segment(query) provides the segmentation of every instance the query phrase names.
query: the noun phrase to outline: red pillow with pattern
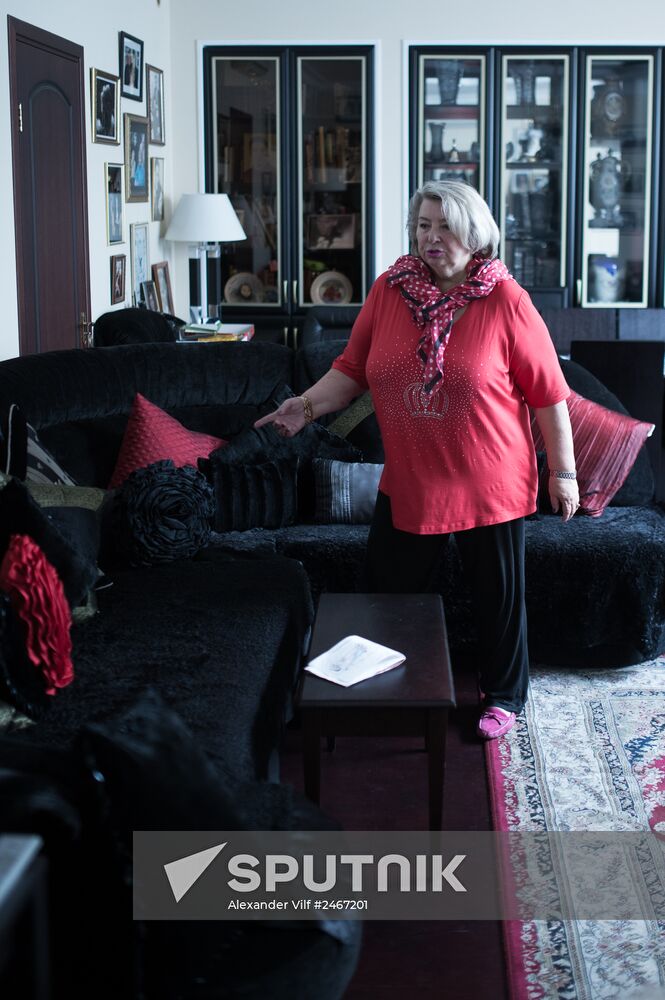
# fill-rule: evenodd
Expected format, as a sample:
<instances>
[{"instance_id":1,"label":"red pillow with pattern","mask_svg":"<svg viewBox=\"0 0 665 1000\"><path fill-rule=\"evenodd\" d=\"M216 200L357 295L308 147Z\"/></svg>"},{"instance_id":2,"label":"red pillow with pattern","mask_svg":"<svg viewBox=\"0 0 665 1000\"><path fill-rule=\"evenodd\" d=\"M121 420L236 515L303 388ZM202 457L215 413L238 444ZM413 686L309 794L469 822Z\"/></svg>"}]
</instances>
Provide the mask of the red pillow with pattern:
<instances>
[{"instance_id":1,"label":"red pillow with pattern","mask_svg":"<svg viewBox=\"0 0 665 1000\"><path fill-rule=\"evenodd\" d=\"M654 429L654 425L606 408L571 391L567 403L571 422L578 483L580 492L580 510L591 516L600 516L627 478L641 448ZM545 451L545 445L535 418L532 422L532 430L536 451ZM539 497L548 496L549 469L546 462L541 475Z\"/></svg>"},{"instance_id":2,"label":"red pillow with pattern","mask_svg":"<svg viewBox=\"0 0 665 1000\"><path fill-rule=\"evenodd\" d=\"M115 468L109 484L109 490L121 485L131 472L162 460L171 459L177 468L190 465L196 468L198 459L209 455L214 450L227 443L224 439L187 429L177 420L137 392L130 414Z\"/></svg>"}]
</instances>

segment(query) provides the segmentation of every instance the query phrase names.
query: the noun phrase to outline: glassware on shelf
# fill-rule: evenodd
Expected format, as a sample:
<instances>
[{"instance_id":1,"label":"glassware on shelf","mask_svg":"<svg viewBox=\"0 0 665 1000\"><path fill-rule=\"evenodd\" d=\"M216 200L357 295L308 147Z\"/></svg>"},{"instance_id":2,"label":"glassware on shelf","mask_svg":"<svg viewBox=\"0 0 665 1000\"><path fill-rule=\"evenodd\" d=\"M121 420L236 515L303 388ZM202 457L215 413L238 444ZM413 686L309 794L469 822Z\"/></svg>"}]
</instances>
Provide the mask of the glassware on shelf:
<instances>
[{"instance_id":1,"label":"glassware on shelf","mask_svg":"<svg viewBox=\"0 0 665 1000\"><path fill-rule=\"evenodd\" d=\"M619 228L624 224L620 204L621 193L631 172L628 161L619 161L610 148L604 158L599 150L596 159L591 165L590 188L590 201L596 214L589 224L593 228L615 227Z\"/></svg>"},{"instance_id":2,"label":"glassware on shelf","mask_svg":"<svg viewBox=\"0 0 665 1000\"><path fill-rule=\"evenodd\" d=\"M426 154L426 161L430 163L439 163L444 159L443 142L443 137L446 126L446 122L429 121L428 126L430 137L430 147Z\"/></svg>"},{"instance_id":3,"label":"glassware on shelf","mask_svg":"<svg viewBox=\"0 0 665 1000\"><path fill-rule=\"evenodd\" d=\"M458 89L463 75L464 67L462 61L458 59L445 59L436 61L435 70L439 82L440 100L440 105L455 105L457 101Z\"/></svg>"},{"instance_id":4,"label":"glassware on shelf","mask_svg":"<svg viewBox=\"0 0 665 1000\"><path fill-rule=\"evenodd\" d=\"M590 301L597 303L616 303L624 299L626 280L626 268L624 263L620 258L603 255L589 255L589 269Z\"/></svg>"},{"instance_id":5,"label":"glassware on shelf","mask_svg":"<svg viewBox=\"0 0 665 1000\"><path fill-rule=\"evenodd\" d=\"M535 82L536 76L535 61L529 60L522 60L512 59L509 72L515 83L515 101L516 105L531 105L535 103Z\"/></svg>"}]
</instances>

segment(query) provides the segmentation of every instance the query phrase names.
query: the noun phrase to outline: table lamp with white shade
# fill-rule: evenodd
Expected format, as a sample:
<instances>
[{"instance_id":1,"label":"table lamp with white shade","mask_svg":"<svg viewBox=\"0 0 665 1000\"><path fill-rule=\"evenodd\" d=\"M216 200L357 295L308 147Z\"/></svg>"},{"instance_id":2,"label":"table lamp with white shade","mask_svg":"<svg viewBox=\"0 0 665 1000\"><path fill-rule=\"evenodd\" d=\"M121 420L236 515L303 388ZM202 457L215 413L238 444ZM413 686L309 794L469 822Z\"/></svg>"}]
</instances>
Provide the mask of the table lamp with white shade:
<instances>
[{"instance_id":1,"label":"table lamp with white shade","mask_svg":"<svg viewBox=\"0 0 665 1000\"><path fill-rule=\"evenodd\" d=\"M199 258L200 272L201 307L202 319L206 319L204 311L207 307L207 248L210 243L242 241L247 238L227 194L198 193L182 195L174 213L164 238L173 241L185 242L195 247Z\"/></svg>"}]
</instances>

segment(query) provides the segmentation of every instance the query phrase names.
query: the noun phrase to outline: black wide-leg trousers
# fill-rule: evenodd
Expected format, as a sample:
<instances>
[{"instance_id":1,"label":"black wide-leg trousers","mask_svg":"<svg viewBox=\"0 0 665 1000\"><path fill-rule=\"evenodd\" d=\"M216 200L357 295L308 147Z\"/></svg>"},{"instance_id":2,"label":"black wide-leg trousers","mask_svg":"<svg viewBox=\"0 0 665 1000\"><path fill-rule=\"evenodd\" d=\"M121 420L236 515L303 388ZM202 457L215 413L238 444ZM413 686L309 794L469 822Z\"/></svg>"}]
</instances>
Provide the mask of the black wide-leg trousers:
<instances>
[{"instance_id":1,"label":"black wide-leg trousers","mask_svg":"<svg viewBox=\"0 0 665 1000\"><path fill-rule=\"evenodd\" d=\"M478 668L486 705L494 705L517 713L521 711L527 696L529 670L525 600L524 541L524 518L519 518L512 521L455 532L455 538L471 593L480 646ZM363 585L367 593L425 593L434 590L438 567L449 540L450 534L420 535L393 528L389 496L379 492L369 535Z\"/></svg>"}]
</instances>

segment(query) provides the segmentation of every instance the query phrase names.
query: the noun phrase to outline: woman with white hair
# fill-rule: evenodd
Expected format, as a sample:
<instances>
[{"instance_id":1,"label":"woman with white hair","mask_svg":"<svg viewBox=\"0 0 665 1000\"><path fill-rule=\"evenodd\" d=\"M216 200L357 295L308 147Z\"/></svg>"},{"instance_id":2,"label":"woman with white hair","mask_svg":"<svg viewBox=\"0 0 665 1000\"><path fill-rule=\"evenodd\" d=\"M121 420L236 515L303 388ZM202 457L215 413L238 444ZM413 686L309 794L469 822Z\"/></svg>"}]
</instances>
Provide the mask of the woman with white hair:
<instances>
[{"instance_id":1,"label":"woman with white hair","mask_svg":"<svg viewBox=\"0 0 665 1000\"><path fill-rule=\"evenodd\" d=\"M537 474L528 407L533 408L546 445L552 506L568 522L579 505L571 429L565 400L569 394L548 331L530 299L497 258L499 230L486 203L474 189L461 182L441 181L425 183L410 200L408 227L412 253L402 256L376 280L356 321L347 346L327 374L301 397L290 399L256 424L272 422L280 433L290 437L315 417L341 409L366 389L370 391L383 440L385 462L368 542L366 577L367 592L425 592L432 589L443 550L454 533L471 591L480 640L479 677L483 700L477 734L493 740L511 729L526 700L529 669L524 592L524 518L536 509Z\"/></svg>"}]
</instances>

